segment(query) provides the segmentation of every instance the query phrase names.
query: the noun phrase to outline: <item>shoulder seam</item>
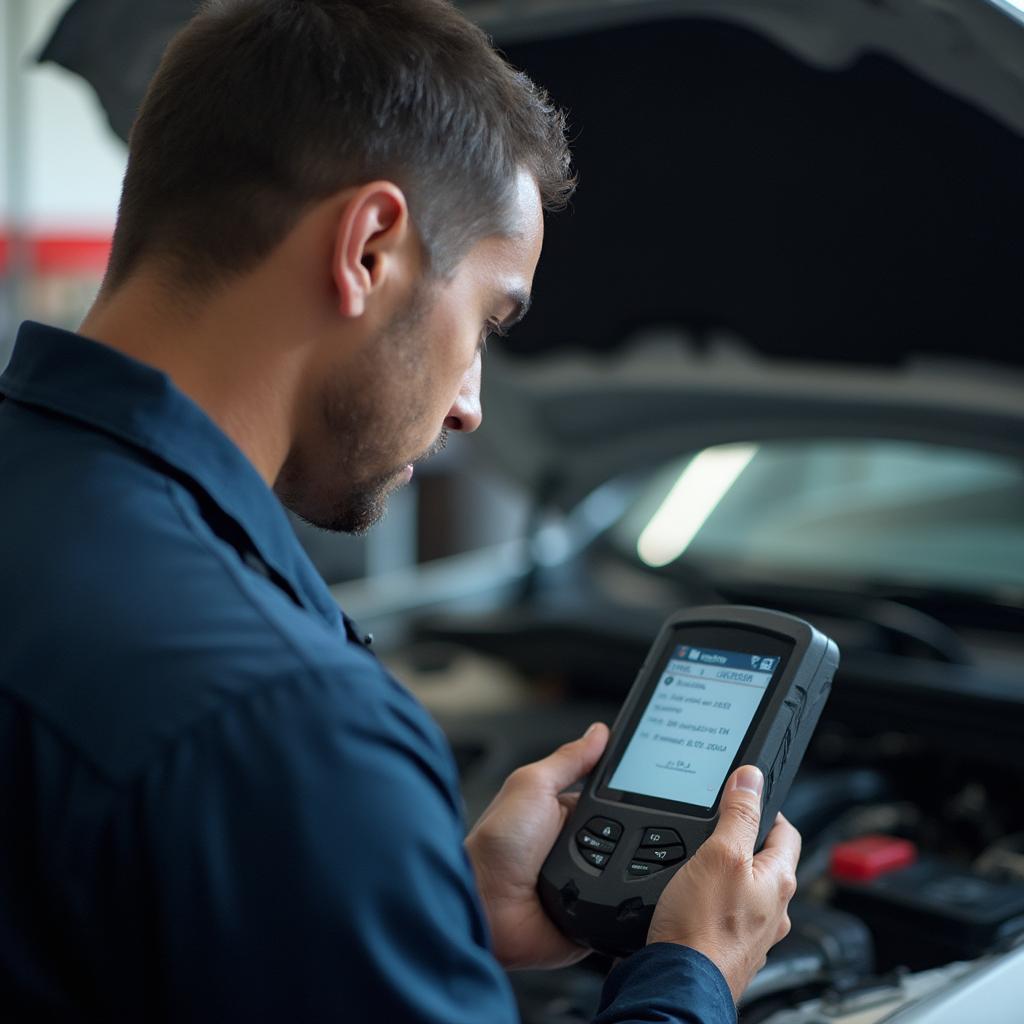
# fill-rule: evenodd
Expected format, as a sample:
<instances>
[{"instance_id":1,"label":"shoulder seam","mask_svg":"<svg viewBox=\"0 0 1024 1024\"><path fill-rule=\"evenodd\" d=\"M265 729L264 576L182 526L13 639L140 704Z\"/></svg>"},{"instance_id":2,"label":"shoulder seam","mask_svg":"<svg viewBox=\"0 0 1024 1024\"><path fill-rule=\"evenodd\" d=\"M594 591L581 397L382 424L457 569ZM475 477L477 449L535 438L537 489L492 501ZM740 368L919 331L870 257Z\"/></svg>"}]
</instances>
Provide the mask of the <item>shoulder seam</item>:
<instances>
[{"instance_id":1,"label":"shoulder seam","mask_svg":"<svg viewBox=\"0 0 1024 1024\"><path fill-rule=\"evenodd\" d=\"M6 700L19 707L23 708L30 717L32 721L38 723L63 746L69 750L78 762L85 766L97 777L112 789L122 791L127 788L127 784L120 783L114 778L90 755L71 739L63 728L53 721L49 715L32 705L21 695L5 688L0 693L0 700Z\"/></svg>"}]
</instances>

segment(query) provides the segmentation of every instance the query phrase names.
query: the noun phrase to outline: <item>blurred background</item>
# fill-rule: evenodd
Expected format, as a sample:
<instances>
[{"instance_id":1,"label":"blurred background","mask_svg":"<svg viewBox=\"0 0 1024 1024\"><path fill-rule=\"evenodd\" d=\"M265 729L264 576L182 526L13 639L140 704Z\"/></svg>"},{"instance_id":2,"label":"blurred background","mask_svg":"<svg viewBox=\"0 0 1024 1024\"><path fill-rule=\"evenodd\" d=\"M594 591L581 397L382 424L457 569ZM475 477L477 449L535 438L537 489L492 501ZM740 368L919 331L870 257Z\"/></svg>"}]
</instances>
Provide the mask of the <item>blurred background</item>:
<instances>
[{"instance_id":1,"label":"blurred background","mask_svg":"<svg viewBox=\"0 0 1024 1024\"><path fill-rule=\"evenodd\" d=\"M484 427L425 466L367 538L334 537L295 522L298 535L345 610L375 635L376 650L432 709L453 742L471 820L512 768L549 751L597 717L611 721L661 620L677 607L719 601L768 605L807 617L840 641L844 667L786 812L804 831L805 855L797 927L747 997L744 1021L870 1020L929 995L973 991L977 971L1013 951L1024 930L1024 816L1020 807L1024 713L1024 14L1009 0L498 0L462 5L569 113L581 186L570 211L550 220L531 318L485 356ZM132 115L164 45L194 6L186 0L2 0L0 63L0 366L23 318L75 328L98 288L108 253ZM588 1020L606 963L594 958L572 971L514 978L526 1024ZM853 886L832 868L836 846L876 834L913 843L932 880Z\"/></svg>"},{"instance_id":2,"label":"blurred background","mask_svg":"<svg viewBox=\"0 0 1024 1024\"><path fill-rule=\"evenodd\" d=\"M0 267L3 279L0 306L0 359L6 362L17 321L30 316L75 328L96 291L104 270L125 161L125 147L111 131L91 89L80 78L54 66L37 66L35 60L67 5L63 0L6 0L0 7L0 29L3 38L2 69L3 106L2 111L3 159L0 174Z\"/></svg>"}]
</instances>

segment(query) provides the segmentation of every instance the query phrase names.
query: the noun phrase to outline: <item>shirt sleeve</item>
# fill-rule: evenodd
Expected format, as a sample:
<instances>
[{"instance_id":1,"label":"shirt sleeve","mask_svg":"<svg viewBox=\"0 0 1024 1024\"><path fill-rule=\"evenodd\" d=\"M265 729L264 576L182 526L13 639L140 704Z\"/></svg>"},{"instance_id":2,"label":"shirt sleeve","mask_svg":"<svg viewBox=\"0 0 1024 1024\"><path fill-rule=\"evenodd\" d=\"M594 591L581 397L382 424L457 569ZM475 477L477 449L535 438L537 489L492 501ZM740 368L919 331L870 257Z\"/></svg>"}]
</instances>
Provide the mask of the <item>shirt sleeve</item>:
<instances>
[{"instance_id":1,"label":"shirt sleeve","mask_svg":"<svg viewBox=\"0 0 1024 1024\"><path fill-rule=\"evenodd\" d=\"M213 716L173 749L147 783L143 803L153 904L155 961L161 965L151 993L154 1020L223 1021L401 1021L405 1024L511 1024L519 1018L506 976L493 957L472 871L463 847L464 831L453 760L441 733L427 715L367 654L342 678L319 677L269 686Z\"/></svg>"},{"instance_id":2,"label":"shirt sleeve","mask_svg":"<svg viewBox=\"0 0 1024 1024\"><path fill-rule=\"evenodd\" d=\"M704 955L690 948L670 943L653 943L619 963L608 975L603 990L598 1014L592 1024L728 1024L736 1024L737 1016L731 993L720 970Z\"/></svg>"}]
</instances>

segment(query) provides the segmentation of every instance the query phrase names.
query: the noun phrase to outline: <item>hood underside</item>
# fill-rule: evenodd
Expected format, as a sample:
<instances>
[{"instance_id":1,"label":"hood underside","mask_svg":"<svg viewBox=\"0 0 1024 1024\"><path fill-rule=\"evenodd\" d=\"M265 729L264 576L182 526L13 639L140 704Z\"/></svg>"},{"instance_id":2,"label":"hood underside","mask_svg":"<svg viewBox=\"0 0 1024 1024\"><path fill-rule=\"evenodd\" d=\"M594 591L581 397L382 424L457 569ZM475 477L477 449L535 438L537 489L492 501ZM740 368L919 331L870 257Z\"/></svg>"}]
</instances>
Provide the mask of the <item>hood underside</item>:
<instances>
[{"instance_id":1,"label":"hood underside","mask_svg":"<svg viewBox=\"0 0 1024 1024\"><path fill-rule=\"evenodd\" d=\"M545 36L521 18L506 27L518 37L503 48L570 112L580 186L569 213L549 218L533 313L505 347L512 356L568 349L606 352L646 329L667 326L685 329L697 345L724 331L771 358L892 365L922 353L1019 365L1024 357L1020 293L1024 253L1024 34L1019 22L984 2L958 5L979 15L976 25L954 19L952 4L910 2L716 3L596 4L589 20L580 13ZM605 25L608 7L620 13L619 23Z\"/></svg>"}]
</instances>

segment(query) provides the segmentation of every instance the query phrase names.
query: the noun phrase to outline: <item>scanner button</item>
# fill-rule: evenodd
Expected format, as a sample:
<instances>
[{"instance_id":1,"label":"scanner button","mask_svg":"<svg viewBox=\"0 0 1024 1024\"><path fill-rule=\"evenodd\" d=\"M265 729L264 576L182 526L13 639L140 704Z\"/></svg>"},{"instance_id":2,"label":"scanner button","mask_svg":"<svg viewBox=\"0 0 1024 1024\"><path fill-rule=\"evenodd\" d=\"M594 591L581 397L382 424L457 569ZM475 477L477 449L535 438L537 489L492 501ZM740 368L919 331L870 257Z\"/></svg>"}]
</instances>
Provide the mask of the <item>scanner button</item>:
<instances>
[{"instance_id":1,"label":"scanner button","mask_svg":"<svg viewBox=\"0 0 1024 1024\"><path fill-rule=\"evenodd\" d=\"M652 847L665 846L675 844L681 844L682 841L677 832L671 829L661 828L646 828L640 844L641 847Z\"/></svg>"},{"instance_id":2,"label":"scanner button","mask_svg":"<svg viewBox=\"0 0 1024 1024\"><path fill-rule=\"evenodd\" d=\"M641 848L634 855L634 860L659 864L671 864L683 860L685 856L685 848L681 845Z\"/></svg>"},{"instance_id":3,"label":"scanner button","mask_svg":"<svg viewBox=\"0 0 1024 1024\"><path fill-rule=\"evenodd\" d=\"M644 876L652 874L662 870L662 866L656 864L635 860L628 865L628 874L635 876Z\"/></svg>"},{"instance_id":4,"label":"scanner button","mask_svg":"<svg viewBox=\"0 0 1024 1024\"><path fill-rule=\"evenodd\" d=\"M585 828L595 835L614 843L619 839L622 833L622 825L610 819L600 817L596 817L591 819L586 823Z\"/></svg>"},{"instance_id":5,"label":"scanner button","mask_svg":"<svg viewBox=\"0 0 1024 1024\"><path fill-rule=\"evenodd\" d=\"M581 854L588 862L597 867L602 869L607 863L609 854L592 850L581 850Z\"/></svg>"},{"instance_id":6,"label":"scanner button","mask_svg":"<svg viewBox=\"0 0 1024 1024\"><path fill-rule=\"evenodd\" d=\"M609 853L613 851L615 847L614 843L597 837L585 830L581 830L576 837L577 842L580 847L595 850L600 852Z\"/></svg>"}]
</instances>

